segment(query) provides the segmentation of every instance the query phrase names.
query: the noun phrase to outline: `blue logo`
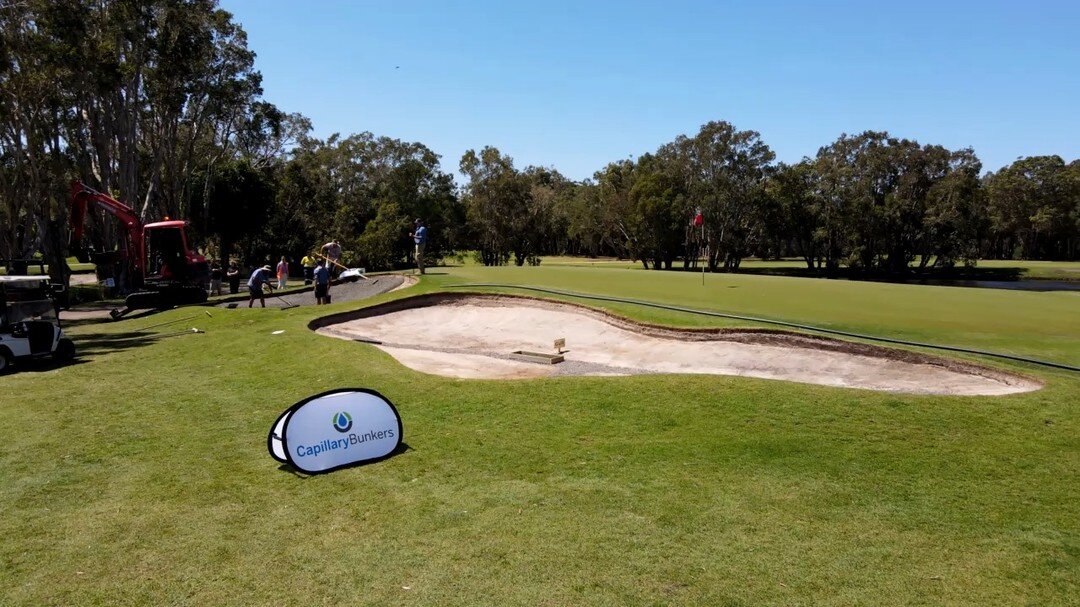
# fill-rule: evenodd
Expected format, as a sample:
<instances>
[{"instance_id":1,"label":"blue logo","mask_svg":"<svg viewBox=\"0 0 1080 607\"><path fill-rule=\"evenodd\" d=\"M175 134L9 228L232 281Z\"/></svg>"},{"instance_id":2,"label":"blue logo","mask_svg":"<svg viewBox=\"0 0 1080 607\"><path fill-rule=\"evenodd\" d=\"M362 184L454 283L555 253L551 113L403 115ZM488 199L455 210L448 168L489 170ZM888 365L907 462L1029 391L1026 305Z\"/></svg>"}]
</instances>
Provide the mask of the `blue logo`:
<instances>
[{"instance_id":1,"label":"blue logo","mask_svg":"<svg viewBox=\"0 0 1080 607\"><path fill-rule=\"evenodd\" d=\"M333 426L338 432L343 433L347 432L352 428L353 422L352 418L347 412L341 411L334 416L333 422Z\"/></svg>"}]
</instances>

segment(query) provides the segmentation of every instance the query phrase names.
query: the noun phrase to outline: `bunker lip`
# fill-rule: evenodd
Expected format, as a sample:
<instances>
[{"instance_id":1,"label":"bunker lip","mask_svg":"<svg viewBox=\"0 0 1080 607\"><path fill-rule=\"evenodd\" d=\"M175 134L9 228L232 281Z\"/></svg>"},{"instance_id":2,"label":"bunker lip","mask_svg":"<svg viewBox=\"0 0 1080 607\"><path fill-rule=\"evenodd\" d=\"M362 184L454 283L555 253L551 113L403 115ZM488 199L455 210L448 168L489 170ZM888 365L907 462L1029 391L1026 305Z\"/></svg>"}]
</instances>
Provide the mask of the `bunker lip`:
<instances>
[{"instance_id":1,"label":"bunker lip","mask_svg":"<svg viewBox=\"0 0 1080 607\"><path fill-rule=\"evenodd\" d=\"M643 373L706 373L747 376L895 392L933 394L996 395L1031 391L1043 387L1037 379L968 362L906 350L768 328L677 328L640 322L584 305L529 296L467 292L417 295L312 320L308 328L334 337L373 343L411 368L433 374L473 378L517 378L556 375L625 375ZM528 368L530 363L511 363L507 352L475 344L469 348L441 347L435 338L431 344L404 343L392 334L373 338L368 331L348 326L369 318L428 308L436 306L492 307L491 314L505 313L507 308L524 308L536 308L538 316L547 313L571 313L664 345L682 342L689 348L707 348L710 342L736 356L735 366L705 370L698 366L692 370L669 370L650 365L617 364L606 360L591 360L574 351L574 329L568 328L566 334L551 337L569 337L567 362L542 371ZM844 367L861 364L881 372L882 377L863 377L851 370L846 377L829 376L830 365ZM475 368L457 370L453 367L485 365L491 362L491 374ZM790 373L788 356L806 359ZM783 363L772 367L766 353ZM738 352L738 345L746 345L745 353ZM813 360L816 353L827 361ZM613 344L614 351L624 344Z\"/></svg>"}]
</instances>

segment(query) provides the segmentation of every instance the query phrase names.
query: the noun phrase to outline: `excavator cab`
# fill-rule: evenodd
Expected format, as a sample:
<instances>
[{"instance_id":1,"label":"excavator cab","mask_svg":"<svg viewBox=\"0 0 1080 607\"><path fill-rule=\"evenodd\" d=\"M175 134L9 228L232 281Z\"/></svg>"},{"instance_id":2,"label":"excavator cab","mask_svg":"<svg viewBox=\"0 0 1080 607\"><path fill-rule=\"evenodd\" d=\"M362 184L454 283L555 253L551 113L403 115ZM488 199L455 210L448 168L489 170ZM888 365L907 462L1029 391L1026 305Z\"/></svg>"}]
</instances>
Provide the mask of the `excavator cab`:
<instances>
[{"instance_id":1,"label":"excavator cab","mask_svg":"<svg viewBox=\"0 0 1080 607\"><path fill-rule=\"evenodd\" d=\"M147 267L145 275L147 279L166 280L175 279L180 280L187 276L186 259L188 250L182 222L170 222L149 223L144 229Z\"/></svg>"},{"instance_id":2,"label":"excavator cab","mask_svg":"<svg viewBox=\"0 0 1080 607\"><path fill-rule=\"evenodd\" d=\"M204 285L209 283L209 266L204 257L190 247L185 221L164 221L149 224L144 227L145 258L147 266L145 270L146 282L167 285Z\"/></svg>"}]
</instances>

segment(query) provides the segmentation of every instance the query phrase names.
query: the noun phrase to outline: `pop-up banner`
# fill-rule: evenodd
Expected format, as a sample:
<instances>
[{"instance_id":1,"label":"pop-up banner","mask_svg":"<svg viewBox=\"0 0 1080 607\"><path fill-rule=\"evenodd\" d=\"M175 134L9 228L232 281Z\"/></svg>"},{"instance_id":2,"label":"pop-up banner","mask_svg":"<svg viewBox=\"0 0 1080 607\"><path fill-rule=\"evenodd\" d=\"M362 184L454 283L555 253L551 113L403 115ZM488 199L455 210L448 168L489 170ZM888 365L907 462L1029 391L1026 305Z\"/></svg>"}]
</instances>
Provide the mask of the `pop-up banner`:
<instances>
[{"instance_id":1,"label":"pop-up banner","mask_svg":"<svg viewBox=\"0 0 1080 607\"><path fill-rule=\"evenodd\" d=\"M315 474L387 458L401 445L403 431L401 419L392 403L376 391L362 388L344 388L321 393L298 402L282 413L272 426L267 441L269 452L275 460L287 464L304 473Z\"/></svg>"}]
</instances>

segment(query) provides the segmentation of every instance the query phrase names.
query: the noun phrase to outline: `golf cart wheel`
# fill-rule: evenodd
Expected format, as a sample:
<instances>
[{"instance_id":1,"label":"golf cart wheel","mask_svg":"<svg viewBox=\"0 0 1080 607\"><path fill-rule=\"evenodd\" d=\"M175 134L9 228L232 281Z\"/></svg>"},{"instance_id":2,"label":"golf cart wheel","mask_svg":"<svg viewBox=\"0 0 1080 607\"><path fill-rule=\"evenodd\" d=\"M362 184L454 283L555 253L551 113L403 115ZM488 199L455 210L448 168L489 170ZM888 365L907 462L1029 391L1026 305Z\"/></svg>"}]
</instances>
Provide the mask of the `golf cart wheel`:
<instances>
[{"instance_id":1,"label":"golf cart wheel","mask_svg":"<svg viewBox=\"0 0 1080 607\"><path fill-rule=\"evenodd\" d=\"M74 359L76 354L75 344L70 339L62 338L58 343L56 348L52 355L54 359L59 361L68 362Z\"/></svg>"},{"instance_id":2,"label":"golf cart wheel","mask_svg":"<svg viewBox=\"0 0 1080 607\"><path fill-rule=\"evenodd\" d=\"M10 352L6 348L0 347L0 375L4 374L10 369L12 361L12 357Z\"/></svg>"}]
</instances>

